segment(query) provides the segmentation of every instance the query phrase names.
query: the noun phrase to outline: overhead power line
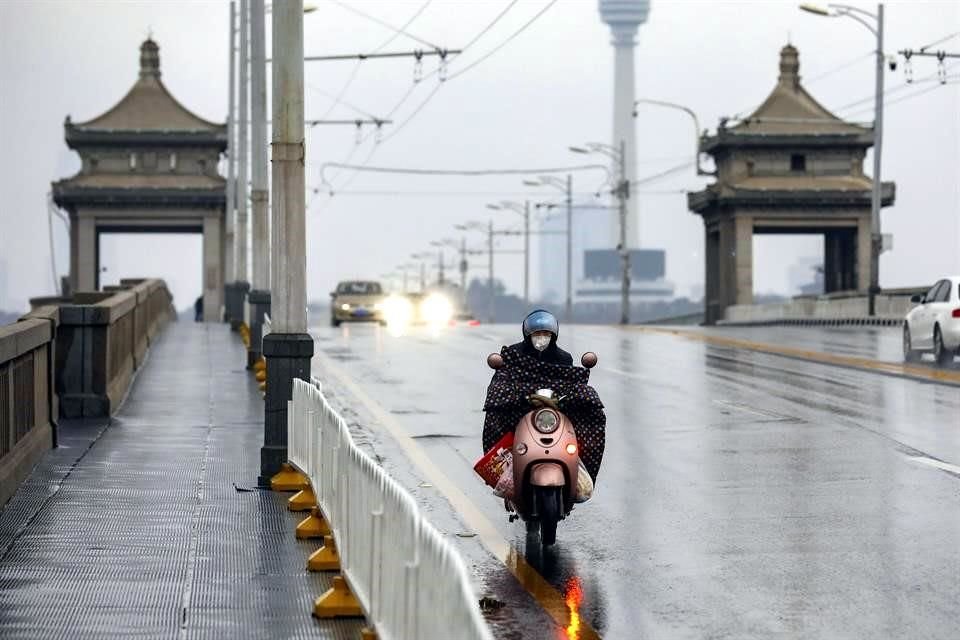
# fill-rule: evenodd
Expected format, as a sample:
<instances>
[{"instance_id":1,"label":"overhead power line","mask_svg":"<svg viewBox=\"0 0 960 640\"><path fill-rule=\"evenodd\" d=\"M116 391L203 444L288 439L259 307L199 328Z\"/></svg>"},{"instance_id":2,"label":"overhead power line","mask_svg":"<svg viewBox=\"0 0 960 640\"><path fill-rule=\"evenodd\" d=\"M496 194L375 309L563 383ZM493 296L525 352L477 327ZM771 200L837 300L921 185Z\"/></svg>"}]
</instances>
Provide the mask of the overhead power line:
<instances>
[{"instance_id":1,"label":"overhead power line","mask_svg":"<svg viewBox=\"0 0 960 640\"><path fill-rule=\"evenodd\" d=\"M960 84L960 74L946 75L944 81L940 82L924 87L920 90L904 95L892 100L884 102L884 106L887 107L924 95L940 88L945 85L953 85ZM845 117L854 117L863 113L868 113L874 109L872 105L853 112Z\"/></svg>"},{"instance_id":2,"label":"overhead power line","mask_svg":"<svg viewBox=\"0 0 960 640\"><path fill-rule=\"evenodd\" d=\"M551 0L528 21L485 55L467 66L448 76L447 82L462 75L467 71L475 67L496 53L527 29L558 1ZM405 128L426 106L439 91L443 84L438 84L414 110L387 135L381 140L381 144L392 138ZM464 52L475 43L497 23L517 2L511 1L483 30L462 48ZM391 111L388 116L392 115L411 95L417 85L413 85L411 89ZM356 176L356 172L340 187L342 188L350 184ZM377 147L373 148L367 159L374 155ZM425 76L429 77L436 71Z\"/></svg>"},{"instance_id":3,"label":"overhead power line","mask_svg":"<svg viewBox=\"0 0 960 640\"><path fill-rule=\"evenodd\" d=\"M478 65L499 51L526 30L548 10L556 4L557 0L552 0L527 22L493 49L477 60L449 76L448 80L452 80Z\"/></svg>"},{"instance_id":4,"label":"overhead power line","mask_svg":"<svg viewBox=\"0 0 960 640\"><path fill-rule=\"evenodd\" d=\"M904 82L884 91L884 97L897 93L921 83L932 81L940 81L940 76L937 72L910 82ZM865 97L836 108L835 111L843 111L862 104L875 100L875 95L872 94ZM956 65L945 67L948 71L953 69ZM862 111L861 108L856 111Z\"/></svg>"},{"instance_id":5,"label":"overhead power line","mask_svg":"<svg viewBox=\"0 0 960 640\"><path fill-rule=\"evenodd\" d=\"M440 47L428 41L410 33L405 30L406 24L403 28L393 26L378 18L338 0L329 0L332 2L350 12L365 18L393 31L397 34L401 34L419 43L436 50L440 50Z\"/></svg>"},{"instance_id":6,"label":"overhead power line","mask_svg":"<svg viewBox=\"0 0 960 640\"><path fill-rule=\"evenodd\" d=\"M363 61L357 60L347 80L333 99L332 103L328 110L322 115L320 119L326 119L341 102L347 91L356 78ZM389 38L385 40L372 51L375 53L380 52L400 36L404 30L420 16L432 2L432 0L426 0L414 14L402 25L401 30L396 32Z\"/></svg>"},{"instance_id":7,"label":"overhead power line","mask_svg":"<svg viewBox=\"0 0 960 640\"><path fill-rule=\"evenodd\" d=\"M811 84L827 77L831 76L856 64L870 58L875 55L875 50L870 50L859 56L826 71L804 80L804 84Z\"/></svg>"},{"instance_id":8,"label":"overhead power line","mask_svg":"<svg viewBox=\"0 0 960 640\"><path fill-rule=\"evenodd\" d=\"M598 164L590 164L543 168L488 169L467 170L463 169L426 169L395 167L383 167L355 165L333 162L323 163L321 170L321 174L328 168L340 168L366 172L393 174L417 175L459 176L525 175L531 175L549 173L560 173L590 170L602 170L609 173L609 169L606 165Z\"/></svg>"}]
</instances>

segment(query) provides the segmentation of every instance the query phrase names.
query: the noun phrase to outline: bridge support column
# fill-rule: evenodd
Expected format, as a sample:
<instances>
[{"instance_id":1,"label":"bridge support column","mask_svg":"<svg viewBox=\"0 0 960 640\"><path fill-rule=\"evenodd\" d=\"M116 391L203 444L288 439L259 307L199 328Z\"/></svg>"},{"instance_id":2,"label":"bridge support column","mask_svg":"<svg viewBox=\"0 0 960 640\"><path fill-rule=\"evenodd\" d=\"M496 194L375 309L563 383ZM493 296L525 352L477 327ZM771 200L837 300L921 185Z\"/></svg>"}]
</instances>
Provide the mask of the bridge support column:
<instances>
[{"instance_id":1,"label":"bridge support column","mask_svg":"<svg viewBox=\"0 0 960 640\"><path fill-rule=\"evenodd\" d=\"M248 368L252 368L262 354L263 325L265 316L270 313L271 296L270 291L260 290L251 290L247 297L250 307L250 347L248 351Z\"/></svg>"},{"instance_id":2,"label":"bridge support column","mask_svg":"<svg viewBox=\"0 0 960 640\"><path fill-rule=\"evenodd\" d=\"M281 470L281 465L287 461L287 402L292 399L293 378L298 378L309 382L311 378L311 361L314 351L314 342L309 334L284 334L272 333L263 338L263 354L267 361L267 383L266 387L264 443L261 449L261 469L258 481L260 486L269 487L272 476Z\"/></svg>"},{"instance_id":3,"label":"bridge support column","mask_svg":"<svg viewBox=\"0 0 960 640\"><path fill-rule=\"evenodd\" d=\"M839 291L851 291L857 289L857 237L854 229L843 229L835 231L829 231L824 234L824 292L829 293Z\"/></svg>"},{"instance_id":4,"label":"bridge support column","mask_svg":"<svg viewBox=\"0 0 960 640\"><path fill-rule=\"evenodd\" d=\"M94 218L77 216L75 220L76 224L76 258L75 291L96 291L97 287L98 255L96 223Z\"/></svg>"},{"instance_id":5,"label":"bridge support column","mask_svg":"<svg viewBox=\"0 0 960 640\"><path fill-rule=\"evenodd\" d=\"M223 303L223 274L221 270L221 221L219 217L204 217L203 225L203 322L219 322Z\"/></svg>"}]
</instances>

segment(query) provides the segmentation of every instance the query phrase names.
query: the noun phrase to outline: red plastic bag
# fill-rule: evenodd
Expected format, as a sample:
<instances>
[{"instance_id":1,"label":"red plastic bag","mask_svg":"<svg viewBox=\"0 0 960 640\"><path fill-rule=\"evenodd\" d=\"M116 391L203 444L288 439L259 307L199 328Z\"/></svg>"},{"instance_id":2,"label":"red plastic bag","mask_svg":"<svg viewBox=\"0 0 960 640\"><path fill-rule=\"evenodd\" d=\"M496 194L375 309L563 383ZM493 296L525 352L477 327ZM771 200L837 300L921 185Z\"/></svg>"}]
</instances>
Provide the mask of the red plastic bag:
<instances>
[{"instance_id":1,"label":"red plastic bag","mask_svg":"<svg viewBox=\"0 0 960 640\"><path fill-rule=\"evenodd\" d=\"M488 451L475 463L474 469L487 485L495 489L507 465L507 461L512 461L512 447L514 439L514 433L509 431Z\"/></svg>"}]
</instances>

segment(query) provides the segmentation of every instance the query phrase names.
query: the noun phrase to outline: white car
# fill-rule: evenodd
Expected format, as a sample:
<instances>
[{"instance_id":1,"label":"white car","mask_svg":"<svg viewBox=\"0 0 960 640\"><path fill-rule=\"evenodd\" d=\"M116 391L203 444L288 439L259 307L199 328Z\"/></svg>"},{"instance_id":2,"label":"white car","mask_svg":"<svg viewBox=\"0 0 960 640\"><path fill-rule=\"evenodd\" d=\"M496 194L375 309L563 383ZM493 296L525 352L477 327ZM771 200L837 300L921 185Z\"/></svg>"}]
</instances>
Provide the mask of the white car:
<instances>
[{"instance_id":1,"label":"white car","mask_svg":"<svg viewBox=\"0 0 960 640\"><path fill-rule=\"evenodd\" d=\"M960 276L953 276L938 281L923 295L914 296L910 301L917 304L906 316L903 328L903 349L905 361L911 362L919 360L922 352L931 352L937 364L944 365L951 363L954 355L960 353Z\"/></svg>"}]
</instances>

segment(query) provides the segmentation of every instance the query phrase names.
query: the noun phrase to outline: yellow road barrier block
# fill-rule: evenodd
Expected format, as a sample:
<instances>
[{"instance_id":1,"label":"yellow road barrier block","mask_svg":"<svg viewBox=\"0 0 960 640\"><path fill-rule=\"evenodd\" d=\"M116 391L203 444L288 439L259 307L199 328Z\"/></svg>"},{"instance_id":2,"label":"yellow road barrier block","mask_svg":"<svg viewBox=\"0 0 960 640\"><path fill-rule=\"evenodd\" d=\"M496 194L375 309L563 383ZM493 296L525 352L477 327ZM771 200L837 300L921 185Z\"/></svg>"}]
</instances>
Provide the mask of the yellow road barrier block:
<instances>
[{"instance_id":1,"label":"yellow road barrier block","mask_svg":"<svg viewBox=\"0 0 960 640\"><path fill-rule=\"evenodd\" d=\"M241 337L243 343L249 350L250 342L250 331L249 326L242 322L239 328L239 333Z\"/></svg>"},{"instance_id":2,"label":"yellow road barrier block","mask_svg":"<svg viewBox=\"0 0 960 640\"><path fill-rule=\"evenodd\" d=\"M309 482L306 476L295 469L289 463L282 463L280 471L271 477L271 489L278 492L285 491L300 491L305 488L309 487Z\"/></svg>"},{"instance_id":3,"label":"yellow road barrier block","mask_svg":"<svg viewBox=\"0 0 960 640\"><path fill-rule=\"evenodd\" d=\"M349 588L343 576L334 576L332 588L315 600L313 612L314 616L320 618L349 617L362 617L362 610L358 601Z\"/></svg>"},{"instance_id":4,"label":"yellow road barrier block","mask_svg":"<svg viewBox=\"0 0 960 640\"><path fill-rule=\"evenodd\" d=\"M257 370L255 373L255 379L259 382L264 383L266 380L266 371L267 370L263 369L261 370Z\"/></svg>"},{"instance_id":5,"label":"yellow road barrier block","mask_svg":"<svg viewBox=\"0 0 960 640\"><path fill-rule=\"evenodd\" d=\"M291 511L306 511L317 506L316 499L312 490L309 486L302 489L288 499L288 509Z\"/></svg>"},{"instance_id":6,"label":"yellow road barrier block","mask_svg":"<svg viewBox=\"0 0 960 640\"><path fill-rule=\"evenodd\" d=\"M328 535L324 537L324 543L322 547L309 556L307 563L307 571L340 571L340 565L339 557L333 536Z\"/></svg>"},{"instance_id":7,"label":"yellow road barrier block","mask_svg":"<svg viewBox=\"0 0 960 640\"><path fill-rule=\"evenodd\" d=\"M361 640L377 640L378 638L377 634L375 629L371 627L363 627L360 632L360 636Z\"/></svg>"},{"instance_id":8,"label":"yellow road barrier block","mask_svg":"<svg viewBox=\"0 0 960 640\"><path fill-rule=\"evenodd\" d=\"M308 516L297 525L296 530L296 539L302 539L322 538L332 533L329 525L318 508L314 507Z\"/></svg>"},{"instance_id":9,"label":"yellow road barrier block","mask_svg":"<svg viewBox=\"0 0 960 640\"><path fill-rule=\"evenodd\" d=\"M262 356L254 363L253 368L256 371L266 370L266 359Z\"/></svg>"}]
</instances>

